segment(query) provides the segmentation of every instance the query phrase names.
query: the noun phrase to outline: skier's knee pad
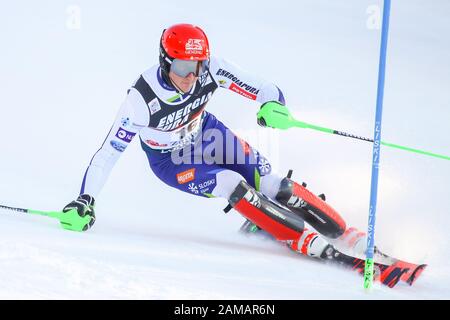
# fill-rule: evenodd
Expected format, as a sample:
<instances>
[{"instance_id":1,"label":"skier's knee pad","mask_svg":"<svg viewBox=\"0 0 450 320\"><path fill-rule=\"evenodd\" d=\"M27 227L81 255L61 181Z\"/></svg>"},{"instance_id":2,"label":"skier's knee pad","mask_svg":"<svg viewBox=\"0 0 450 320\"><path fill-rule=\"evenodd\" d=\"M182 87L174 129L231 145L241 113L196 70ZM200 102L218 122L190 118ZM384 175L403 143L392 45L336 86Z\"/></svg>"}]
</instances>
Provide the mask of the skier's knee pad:
<instances>
[{"instance_id":1,"label":"skier's knee pad","mask_svg":"<svg viewBox=\"0 0 450 320\"><path fill-rule=\"evenodd\" d=\"M269 198L274 200L279 190L280 184L284 177L281 176L273 172L269 174L264 176L260 176L260 186L259 191Z\"/></svg>"},{"instance_id":2,"label":"skier's knee pad","mask_svg":"<svg viewBox=\"0 0 450 320\"><path fill-rule=\"evenodd\" d=\"M309 191L303 186L288 178L284 178L281 183L279 192L276 196L276 200L290 209L297 214L321 234L327 237L334 239L342 235L346 228L345 222L337 212L323 200Z\"/></svg>"},{"instance_id":3,"label":"skier's knee pad","mask_svg":"<svg viewBox=\"0 0 450 320\"><path fill-rule=\"evenodd\" d=\"M299 238L303 232L304 226L304 221L290 211L276 204L254 189L245 181L241 181L229 198L229 202L232 207L246 218L262 229L274 236L278 240L294 240Z\"/></svg>"},{"instance_id":4,"label":"skier's knee pad","mask_svg":"<svg viewBox=\"0 0 450 320\"><path fill-rule=\"evenodd\" d=\"M216 185L212 192L213 196L222 198L229 199L231 195L234 191L236 187L244 178L241 174L231 170L222 170L216 174Z\"/></svg>"}]
</instances>

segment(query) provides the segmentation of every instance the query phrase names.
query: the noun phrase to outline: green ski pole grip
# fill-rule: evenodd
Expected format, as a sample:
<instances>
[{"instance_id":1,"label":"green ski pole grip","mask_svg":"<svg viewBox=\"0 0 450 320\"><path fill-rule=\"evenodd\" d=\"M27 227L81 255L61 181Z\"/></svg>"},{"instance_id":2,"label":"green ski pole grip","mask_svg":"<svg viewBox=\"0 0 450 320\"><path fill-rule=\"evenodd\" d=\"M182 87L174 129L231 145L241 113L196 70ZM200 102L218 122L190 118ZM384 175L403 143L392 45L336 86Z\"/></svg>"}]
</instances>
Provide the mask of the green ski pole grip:
<instances>
[{"instance_id":1,"label":"green ski pole grip","mask_svg":"<svg viewBox=\"0 0 450 320\"><path fill-rule=\"evenodd\" d=\"M84 227L90 222L91 218L89 215L82 217L79 215L76 209L72 209L71 211L65 212L49 211L49 212L33 210L28 210L28 213L33 214L46 216L58 219L62 227L67 230L76 231L80 232L83 231Z\"/></svg>"}]
</instances>

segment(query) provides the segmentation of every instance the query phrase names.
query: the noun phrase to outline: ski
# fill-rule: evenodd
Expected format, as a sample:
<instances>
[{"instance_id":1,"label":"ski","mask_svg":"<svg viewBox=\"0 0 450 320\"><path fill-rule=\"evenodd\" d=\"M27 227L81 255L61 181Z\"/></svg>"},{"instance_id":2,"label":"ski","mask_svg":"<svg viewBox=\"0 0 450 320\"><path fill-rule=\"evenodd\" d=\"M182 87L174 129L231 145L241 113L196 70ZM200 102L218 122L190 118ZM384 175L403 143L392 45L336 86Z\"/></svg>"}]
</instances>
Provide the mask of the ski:
<instances>
[{"instance_id":1,"label":"ski","mask_svg":"<svg viewBox=\"0 0 450 320\"><path fill-rule=\"evenodd\" d=\"M386 264L375 262L375 268L374 281L378 281L387 286L392 288L401 280L406 282L411 286L417 279L427 266L426 264L417 265L417 264L410 263L384 255L387 258L391 259L392 264ZM325 250L320 258L325 259L351 269L364 276L365 260L346 255L336 249L330 244Z\"/></svg>"},{"instance_id":2,"label":"ski","mask_svg":"<svg viewBox=\"0 0 450 320\"><path fill-rule=\"evenodd\" d=\"M400 280L403 275L407 273L410 269L406 267L396 264L388 265L375 262L375 266L374 281L378 281L392 289ZM324 251L321 258L348 268L350 268L355 271L364 276L365 261L361 259L346 255L341 252L337 250L330 244Z\"/></svg>"},{"instance_id":3,"label":"ski","mask_svg":"<svg viewBox=\"0 0 450 320\"><path fill-rule=\"evenodd\" d=\"M398 259L381 252L376 245L374 248L374 261L383 264L387 265L391 265L395 264L404 268L408 268L410 270L401 277L401 281L403 281L411 285L415 282L428 265L424 264L420 264L408 262L404 260ZM362 248L355 250L355 241L368 241L363 238L366 234L357 230L356 228L351 227L346 231L342 237L342 246L347 248L343 249L345 253L361 258L366 255ZM336 243L334 244L338 246L339 251L342 248Z\"/></svg>"},{"instance_id":4,"label":"ski","mask_svg":"<svg viewBox=\"0 0 450 320\"><path fill-rule=\"evenodd\" d=\"M428 265L425 264L416 264L404 261L390 256L382 252L375 246L375 267L376 271L375 276L378 281L392 288L400 281L405 282L412 286ZM321 258L344 266L356 271L363 275L365 266L365 260L345 254L339 251L331 245L324 251L324 252ZM265 232L260 228L248 220L246 220L239 231L247 235L254 234L265 238L275 240L271 235Z\"/></svg>"},{"instance_id":5,"label":"ski","mask_svg":"<svg viewBox=\"0 0 450 320\"><path fill-rule=\"evenodd\" d=\"M427 266L427 264L418 264L412 263L399 259L390 256L382 252L375 246L375 259L389 265L396 265L403 268L407 268L409 270L403 274L400 280L405 282L411 286L420 276Z\"/></svg>"}]
</instances>

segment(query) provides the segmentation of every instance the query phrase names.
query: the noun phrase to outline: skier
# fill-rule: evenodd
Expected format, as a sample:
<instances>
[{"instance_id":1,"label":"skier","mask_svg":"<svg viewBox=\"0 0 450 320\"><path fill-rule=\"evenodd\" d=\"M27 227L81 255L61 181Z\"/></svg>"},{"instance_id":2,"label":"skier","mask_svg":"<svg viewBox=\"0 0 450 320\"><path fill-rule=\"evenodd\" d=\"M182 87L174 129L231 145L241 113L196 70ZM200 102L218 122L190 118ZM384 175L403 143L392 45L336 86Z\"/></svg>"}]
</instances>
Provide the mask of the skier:
<instances>
[{"instance_id":1,"label":"skier","mask_svg":"<svg viewBox=\"0 0 450 320\"><path fill-rule=\"evenodd\" d=\"M208 38L200 27L189 24L176 24L164 30L160 39L159 63L142 73L129 90L115 121L101 147L94 155L85 173L79 197L64 207L63 213L76 209L80 217L91 216L90 222L85 225L84 232L95 223L95 200L107 179L115 163L135 136L139 135L142 148L147 156L150 167L157 177L170 186L182 191L201 197L218 197L226 199L229 204L228 209L233 208L248 220L242 229L263 230L279 241L286 243L290 248L307 256L327 258L335 251L330 243L348 249L357 248L357 253L361 255L365 248L365 235L353 228L347 229L344 220L334 209L325 202L325 195L316 196L303 185L293 181L290 176L283 177L273 172L269 161L253 147L237 136L212 114L204 110L217 88L224 88L261 103L261 108L274 104L286 105L283 93L275 84L263 80L222 59L210 55ZM306 228L304 222L308 223L313 229Z\"/></svg>"}]
</instances>

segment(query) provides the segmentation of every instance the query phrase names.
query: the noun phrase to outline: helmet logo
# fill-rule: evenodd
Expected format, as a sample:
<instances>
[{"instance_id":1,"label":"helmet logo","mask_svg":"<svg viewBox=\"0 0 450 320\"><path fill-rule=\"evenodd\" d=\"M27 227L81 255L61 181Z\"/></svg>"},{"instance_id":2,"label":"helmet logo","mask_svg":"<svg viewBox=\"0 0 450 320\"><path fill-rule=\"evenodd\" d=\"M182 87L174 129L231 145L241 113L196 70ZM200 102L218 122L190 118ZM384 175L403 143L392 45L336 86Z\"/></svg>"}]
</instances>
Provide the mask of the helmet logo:
<instances>
[{"instance_id":1,"label":"helmet logo","mask_svg":"<svg viewBox=\"0 0 450 320\"><path fill-rule=\"evenodd\" d=\"M189 39L186 44L185 47L186 54L202 54L203 52L202 39Z\"/></svg>"}]
</instances>

